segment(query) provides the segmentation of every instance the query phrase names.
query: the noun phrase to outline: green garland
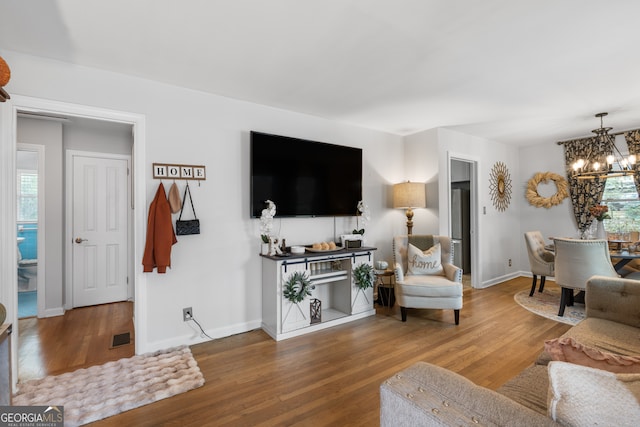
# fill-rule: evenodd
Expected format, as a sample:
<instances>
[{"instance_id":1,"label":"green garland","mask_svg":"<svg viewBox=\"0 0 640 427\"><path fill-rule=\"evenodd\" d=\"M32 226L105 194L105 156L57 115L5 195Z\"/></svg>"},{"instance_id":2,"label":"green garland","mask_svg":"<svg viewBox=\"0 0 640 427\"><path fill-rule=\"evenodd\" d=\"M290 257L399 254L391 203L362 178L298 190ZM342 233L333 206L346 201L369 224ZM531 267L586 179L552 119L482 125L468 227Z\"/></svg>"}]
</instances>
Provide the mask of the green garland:
<instances>
[{"instance_id":1,"label":"green garland","mask_svg":"<svg viewBox=\"0 0 640 427\"><path fill-rule=\"evenodd\" d=\"M355 284L359 289L364 290L374 286L375 278L375 272L372 266L368 264L364 263L357 266L353 271Z\"/></svg>"},{"instance_id":2,"label":"green garland","mask_svg":"<svg viewBox=\"0 0 640 427\"><path fill-rule=\"evenodd\" d=\"M306 272L297 271L293 273L285 283L284 285L283 292L284 297L293 303L299 303L304 300L305 297L311 295L311 290L316 288L312 284Z\"/></svg>"}]
</instances>

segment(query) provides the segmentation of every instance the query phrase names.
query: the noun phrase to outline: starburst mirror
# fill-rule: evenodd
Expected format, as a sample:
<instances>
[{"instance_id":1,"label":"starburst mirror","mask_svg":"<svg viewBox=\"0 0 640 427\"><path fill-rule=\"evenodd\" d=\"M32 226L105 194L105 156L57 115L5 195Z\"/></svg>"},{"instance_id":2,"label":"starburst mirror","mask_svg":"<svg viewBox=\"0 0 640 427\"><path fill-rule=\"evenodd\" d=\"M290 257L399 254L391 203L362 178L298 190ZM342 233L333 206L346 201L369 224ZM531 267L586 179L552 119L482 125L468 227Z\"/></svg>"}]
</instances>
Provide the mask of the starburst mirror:
<instances>
[{"instance_id":1,"label":"starburst mirror","mask_svg":"<svg viewBox=\"0 0 640 427\"><path fill-rule=\"evenodd\" d=\"M508 170L505 164L501 162L496 162L491 171L489 179L489 186L491 198L494 206L497 210L502 212L506 210L510 203L512 184L511 178Z\"/></svg>"}]
</instances>

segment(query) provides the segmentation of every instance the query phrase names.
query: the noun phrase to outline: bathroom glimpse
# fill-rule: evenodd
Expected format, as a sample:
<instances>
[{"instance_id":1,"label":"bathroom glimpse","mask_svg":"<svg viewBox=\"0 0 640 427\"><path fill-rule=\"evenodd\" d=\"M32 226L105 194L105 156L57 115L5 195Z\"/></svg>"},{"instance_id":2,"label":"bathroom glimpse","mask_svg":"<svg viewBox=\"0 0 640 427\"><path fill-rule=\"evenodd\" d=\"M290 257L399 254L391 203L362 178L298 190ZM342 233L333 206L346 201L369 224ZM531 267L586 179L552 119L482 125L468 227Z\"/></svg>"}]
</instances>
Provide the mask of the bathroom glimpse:
<instances>
[{"instance_id":1,"label":"bathroom glimpse","mask_svg":"<svg viewBox=\"0 0 640 427\"><path fill-rule=\"evenodd\" d=\"M28 317L37 315L36 300L37 285L38 245L38 153L33 151L17 151L17 181L18 185L17 192L17 264L18 287L18 317Z\"/></svg>"},{"instance_id":2,"label":"bathroom glimpse","mask_svg":"<svg viewBox=\"0 0 640 427\"><path fill-rule=\"evenodd\" d=\"M18 235L18 251L17 255L18 263L18 288L19 292L35 291L37 287L37 224L32 224L27 223L18 225L17 237Z\"/></svg>"}]
</instances>

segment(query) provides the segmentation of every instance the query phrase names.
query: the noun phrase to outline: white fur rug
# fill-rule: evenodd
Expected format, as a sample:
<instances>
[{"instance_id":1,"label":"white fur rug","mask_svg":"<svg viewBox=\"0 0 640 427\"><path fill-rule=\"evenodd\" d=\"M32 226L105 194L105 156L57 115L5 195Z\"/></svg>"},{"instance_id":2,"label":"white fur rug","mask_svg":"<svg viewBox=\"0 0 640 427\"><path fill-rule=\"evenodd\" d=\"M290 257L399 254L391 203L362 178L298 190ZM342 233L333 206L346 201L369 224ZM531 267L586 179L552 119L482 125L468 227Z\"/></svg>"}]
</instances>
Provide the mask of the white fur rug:
<instances>
[{"instance_id":1,"label":"white fur rug","mask_svg":"<svg viewBox=\"0 0 640 427\"><path fill-rule=\"evenodd\" d=\"M12 405L39 405L64 406L65 426L76 426L92 422L200 387L204 384L204 378L188 346L183 346L166 350L145 354L63 374L30 381L19 385L19 391L12 400Z\"/></svg>"}]
</instances>

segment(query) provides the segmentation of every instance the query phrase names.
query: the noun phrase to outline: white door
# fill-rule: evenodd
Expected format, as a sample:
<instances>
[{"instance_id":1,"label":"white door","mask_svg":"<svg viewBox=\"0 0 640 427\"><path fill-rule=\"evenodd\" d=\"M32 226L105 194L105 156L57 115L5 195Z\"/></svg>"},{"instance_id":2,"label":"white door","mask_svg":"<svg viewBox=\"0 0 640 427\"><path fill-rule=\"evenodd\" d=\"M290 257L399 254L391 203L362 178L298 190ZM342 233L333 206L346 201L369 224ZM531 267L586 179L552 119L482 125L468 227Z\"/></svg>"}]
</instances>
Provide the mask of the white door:
<instances>
[{"instance_id":1,"label":"white door","mask_svg":"<svg viewBox=\"0 0 640 427\"><path fill-rule=\"evenodd\" d=\"M128 293L127 285L128 257L128 175L128 158L99 157L72 155L73 176L72 225L72 271L73 307L78 307L126 300Z\"/></svg>"}]
</instances>

